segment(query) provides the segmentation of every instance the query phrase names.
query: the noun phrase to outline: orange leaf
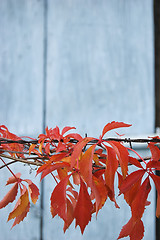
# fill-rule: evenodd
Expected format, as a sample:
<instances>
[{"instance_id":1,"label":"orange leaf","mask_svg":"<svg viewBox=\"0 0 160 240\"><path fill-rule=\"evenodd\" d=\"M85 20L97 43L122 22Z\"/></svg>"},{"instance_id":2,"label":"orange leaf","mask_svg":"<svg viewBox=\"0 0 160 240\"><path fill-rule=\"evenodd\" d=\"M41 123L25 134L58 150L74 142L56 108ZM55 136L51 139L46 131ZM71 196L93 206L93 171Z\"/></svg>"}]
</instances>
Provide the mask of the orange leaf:
<instances>
[{"instance_id":1,"label":"orange leaf","mask_svg":"<svg viewBox=\"0 0 160 240\"><path fill-rule=\"evenodd\" d=\"M73 152L71 156L71 167L74 167L76 162L76 161L79 157L82 152L82 150L86 145L89 141L93 140L95 138L87 137L85 138L81 141L76 144L74 148Z\"/></svg>"},{"instance_id":2,"label":"orange leaf","mask_svg":"<svg viewBox=\"0 0 160 240\"><path fill-rule=\"evenodd\" d=\"M0 202L0 209L4 207L15 200L16 197L18 192L18 183L15 183L13 186L5 196Z\"/></svg>"},{"instance_id":3,"label":"orange leaf","mask_svg":"<svg viewBox=\"0 0 160 240\"><path fill-rule=\"evenodd\" d=\"M119 191L120 189L120 194L124 193L130 189L131 189L131 188L140 178L141 180L145 172L145 170L138 170L134 172L133 172L125 178L121 185L120 184Z\"/></svg>"},{"instance_id":4,"label":"orange leaf","mask_svg":"<svg viewBox=\"0 0 160 240\"><path fill-rule=\"evenodd\" d=\"M79 163L80 173L83 178L89 187L90 186L92 185L92 161L94 152L96 145L92 145L92 146L88 148L81 158Z\"/></svg>"},{"instance_id":5,"label":"orange leaf","mask_svg":"<svg viewBox=\"0 0 160 240\"><path fill-rule=\"evenodd\" d=\"M73 179L73 183L76 185L79 185L80 183L80 177L78 173L76 172L72 174Z\"/></svg>"},{"instance_id":6,"label":"orange leaf","mask_svg":"<svg viewBox=\"0 0 160 240\"><path fill-rule=\"evenodd\" d=\"M19 224L22 220L23 222L23 220L27 215L28 211L29 213L30 206L30 202L29 202L27 207L26 208L22 213L22 214L16 217L12 226L12 228L17 224Z\"/></svg>"},{"instance_id":7,"label":"orange leaf","mask_svg":"<svg viewBox=\"0 0 160 240\"><path fill-rule=\"evenodd\" d=\"M58 214L64 221L67 221L67 211L66 194L66 188L70 175L68 175L68 176L61 180L54 189L51 196L51 212L53 217Z\"/></svg>"},{"instance_id":8,"label":"orange leaf","mask_svg":"<svg viewBox=\"0 0 160 240\"><path fill-rule=\"evenodd\" d=\"M31 198L32 202L35 204L37 202L39 195L39 190L37 186L32 182L33 183L29 184L28 189L29 187L29 191Z\"/></svg>"},{"instance_id":9,"label":"orange leaf","mask_svg":"<svg viewBox=\"0 0 160 240\"><path fill-rule=\"evenodd\" d=\"M74 213L74 216L76 220L76 226L79 225L81 230L82 235L86 226L89 222L91 219L91 214L93 206L85 184L82 179L81 179L79 195L78 198Z\"/></svg>"},{"instance_id":10,"label":"orange leaf","mask_svg":"<svg viewBox=\"0 0 160 240\"><path fill-rule=\"evenodd\" d=\"M149 177L147 177L140 187L138 193L136 195L134 200L131 205L132 216L135 221L136 221L141 218L144 212L145 208L148 195L151 189L151 187Z\"/></svg>"},{"instance_id":11,"label":"orange leaf","mask_svg":"<svg viewBox=\"0 0 160 240\"><path fill-rule=\"evenodd\" d=\"M29 148L29 156L33 150L34 149L35 149L36 144L31 144Z\"/></svg>"},{"instance_id":12,"label":"orange leaf","mask_svg":"<svg viewBox=\"0 0 160 240\"><path fill-rule=\"evenodd\" d=\"M105 126L103 129L102 134L102 139L105 134L106 133L111 130L114 129L124 127L130 127L131 125L130 124L126 124L122 122L118 122L112 121L113 122L109 123L106 125Z\"/></svg>"},{"instance_id":13,"label":"orange leaf","mask_svg":"<svg viewBox=\"0 0 160 240\"><path fill-rule=\"evenodd\" d=\"M17 205L13 211L9 214L8 221L14 218L15 218L20 215L24 212L25 212L26 209L28 205L29 201L28 192L26 187L24 186L23 190L22 191L21 195L17 203Z\"/></svg>"}]
</instances>

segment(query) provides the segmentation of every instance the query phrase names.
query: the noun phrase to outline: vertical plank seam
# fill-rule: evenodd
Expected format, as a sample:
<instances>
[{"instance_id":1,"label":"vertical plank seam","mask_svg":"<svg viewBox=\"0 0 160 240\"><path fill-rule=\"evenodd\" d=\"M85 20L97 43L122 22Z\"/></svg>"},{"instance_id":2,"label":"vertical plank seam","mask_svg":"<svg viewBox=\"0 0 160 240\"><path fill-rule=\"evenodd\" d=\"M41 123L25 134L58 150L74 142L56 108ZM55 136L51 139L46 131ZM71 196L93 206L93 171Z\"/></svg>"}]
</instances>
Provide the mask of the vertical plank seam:
<instances>
[{"instance_id":1,"label":"vertical plank seam","mask_svg":"<svg viewBox=\"0 0 160 240\"><path fill-rule=\"evenodd\" d=\"M43 102L42 123L42 127L43 133L45 133L46 121L46 107L47 83L47 55L48 33L47 29L48 21L48 0L43 0L43 91L42 89L43 97ZM40 188L41 192L40 209L40 240L44 240L44 230L43 232L44 224L44 180L42 180Z\"/></svg>"},{"instance_id":2,"label":"vertical plank seam","mask_svg":"<svg viewBox=\"0 0 160 240\"><path fill-rule=\"evenodd\" d=\"M154 47L155 61L154 65L155 73L155 132L158 130L156 129L160 127L160 87L160 47L160 4L159 0L155 0L153 1L154 9ZM160 219L156 218L155 221L155 239L158 240L160 239ZM157 192L156 190L155 203L156 203L157 196ZM156 175L160 175L159 172L156 171ZM155 205L156 207L156 204Z\"/></svg>"}]
</instances>

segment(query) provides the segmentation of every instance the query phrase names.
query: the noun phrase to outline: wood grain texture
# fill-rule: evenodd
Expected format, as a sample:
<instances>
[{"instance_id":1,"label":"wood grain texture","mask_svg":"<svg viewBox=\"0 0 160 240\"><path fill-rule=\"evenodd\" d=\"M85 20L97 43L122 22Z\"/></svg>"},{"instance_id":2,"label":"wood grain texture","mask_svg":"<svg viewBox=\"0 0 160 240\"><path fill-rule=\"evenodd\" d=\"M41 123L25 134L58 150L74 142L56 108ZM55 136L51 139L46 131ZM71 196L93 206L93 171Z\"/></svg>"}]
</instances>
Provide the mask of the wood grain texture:
<instances>
[{"instance_id":1,"label":"wood grain texture","mask_svg":"<svg viewBox=\"0 0 160 240\"><path fill-rule=\"evenodd\" d=\"M153 57L153 8L151 0L143 1L119 1L115 0L111 1L101 0L103 1L79 0L62 1L56 0L54 1L48 1L48 44L47 87L47 124L51 127L57 125L61 127L68 125L77 127L77 131L84 135L99 137L102 129L107 122L114 120L133 124L132 128L118 132L132 134L148 134L148 132L154 132L154 80ZM121 198L117 200L121 207L121 210L114 209L113 204L108 200L105 207L98 215L98 219L91 222L82 237L78 228L74 229L74 222L64 236L62 231L63 223L58 217L52 220L49 211L49 198L54 186L53 178L49 178L45 183L44 234L46 240L51 240L52 238L68 240L77 239L77 240L102 239L112 240L117 238L121 228L127 221L130 215L129 210ZM150 195L150 198L153 203L147 210L144 216L144 223L146 227L145 240L154 239L154 225L155 221L154 212L154 189Z\"/></svg>"},{"instance_id":2,"label":"wood grain texture","mask_svg":"<svg viewBox=\"0 0 160 240\"><path fill-rule=\"evenodd\" d=\"M43 1L21 0L1 0L0 3L0 85L1 83L0 92L1 99L0 116L0 124L4 124L8 127L10 131L14 132L18 135L38 136L36 135L42 131L42 105L43 57ZM1 239L11 240L25 240L29 239L34 240L39 240L39 214L39 203L35 206L31 204L31 211L26 219L22 223L11 230L10 229L14 221L7 223L6 224L9 211L13 210L14 205L11 204L5 209L0 212L1 223L0 225ZM0 172L1 189L0 194L0 198L1 200L8 188L2 186L5 186L6 181L10 175L7 169ZM22 172L22 178L29 178L30 168L22 165L15 164L10 167L15 173ZM33 182L38 183L38 179L34 179L35 171L32 172Z\"/></svg>"},{"instance_id":3,"label":"wood grain texture","mask_svg":"<svg viewBox=\"0 0 160 240\"><path fill-rule=\"evenodd\" d=\"M128 134L143 134L154 131L154 84L153 57L153 9L151 0L143 1L106 1L104 0L99 2L95 1L57 1L49 1L48 12L48 37L47 104L47 123L50 126L60 125L60 127L67 125L75 126L84 135L86 133L93 136L99 136L102 128L106 123L116 119L116 121L122 121L133 124L133 128L127 129Z\"/></svg>"}]
</instances>

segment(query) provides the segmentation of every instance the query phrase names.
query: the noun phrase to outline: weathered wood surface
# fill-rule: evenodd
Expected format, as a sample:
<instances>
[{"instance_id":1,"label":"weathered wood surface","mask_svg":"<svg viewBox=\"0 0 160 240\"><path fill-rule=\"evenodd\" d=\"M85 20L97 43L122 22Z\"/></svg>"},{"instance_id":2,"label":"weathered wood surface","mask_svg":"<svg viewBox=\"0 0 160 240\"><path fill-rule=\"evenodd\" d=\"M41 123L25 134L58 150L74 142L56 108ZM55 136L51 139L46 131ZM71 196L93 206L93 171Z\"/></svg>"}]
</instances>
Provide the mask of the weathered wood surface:
<instances>
[{"instance_id":1,"label":"weathered wood surface","mask_svg":"<svg viewBox=\"0 0 160 240\"><path fill-rule=\"evenodd\" d=\"M83 136L88 132L88 136L93 136L98 137L103 126L108 122L113 120L122 121L133 124L133 127L125 131L130 134L146 134L150 132L154 132L154 82L153 59L153 14L152 1L94 1L84 0L74 1L56 0L54 1L48 1L48 44L47 87L47 123L50 127L57 125L61 127L68 125L77 127L77 131L81 132ZM87 240L106 239L111 240L117 238L121 227L126 223L129 218L130 214L129 210L122 201L117 199L121 206L120 210L114 209L112 204L108 200L103 210L99 213L97 221L95 220L87 227L83 237L78 229L74 230L74 224L63 236L61 219L57 218L52 221L50 216L48 199L53 188L50 177L45 183L45 214L44 234L45 238L51 240L54 235L56 239L83 239ZM150 196L153 203L147 210L144 216L144 221L146 225L145 240L154 239L154 224L155 220L154 213L154 190Z\"/></svg>"},{"instance_id":2,"label":"weathered wood surface","mask_svg":"<svg viewBox=\"0 0 160 240\"><path fill-rule=\"evenodd\" d=\"M47 21L47 60L47 91L46 124L53 128L56 124L61 127L68 125L77 127L77 131L83 135L87 132L89 136L98 137L103 126L111 120L122 121L133 124L132 128L127 130L128 134L146 134L154 131L154 81L153 58L153 0L124 0L102 1L88 0L57 0L51 1L43 0L0 0L0 81L1 85L0 92L1 98L0 123L5 124L13 131L21 135L36 135L42 131L43 107L44 51L44 24L44 1L48 2ZM126 223L130 214L123 201L118 201L122 210L113 209L113 204L108 201L103 211L98 214L98 219L89 224L83 237L78 228L73 231L74 225L63 236L61 220L57 218L52 220L49 210L49 198L54 184L49 177L45 182L44 223L44 240L59 239L63 240L83 239L87 240L92 239L109 240L116 239L122 225ZM0 211L1 223L0 228L1 234L5 240L16 239L39 239L39 210L37 205L28 216L30 217L10 232L10 225L5 223L9 210ZM146 228L145 240L154 239L154 203L147 209L144 220ZM7 176L7 170L1 174L1 181L5 182ZM151 201L154 202L154 190L150 195ZM0 199L5 190L0 190ZM22 172L14 165L13 169ZM24 169L22 173L27 174L28 170Z\"/></svg>"},{"instance_id":3,"label":"weathered wood surface","mask_svg":"<svg viewBox=\"0 0 160 240\"><path fill-rule=\"evenodd\" d=\"M0 116L0 124L5 124L12 131L20 135L36 136L40 132L42 131L42 92L43 70L43 1L21 0L1 0L0 3L0 85L1 83L0 92L1 99ZM10 231L13 221L9 221L12 223L7 223L8 212L12 210L14 206L10 204L7 209L0 211L0 230L1 234L0 239L13 240L25 240L29 239L34 240L39 239L39 203L35 206L31 206L32 209L27 218L24 222ZM8 188L4 187L7 179L10 175L7 169L0 171L0 179L1 185L0 198L1 200ZM28 177L30 171L29 167L18 167L18 163L10 168L16 172L22 172L22 177ZM34 180L35 171L32 175ZM33 182L38 182L38 179Z\"/></svg>"}]
</instances>

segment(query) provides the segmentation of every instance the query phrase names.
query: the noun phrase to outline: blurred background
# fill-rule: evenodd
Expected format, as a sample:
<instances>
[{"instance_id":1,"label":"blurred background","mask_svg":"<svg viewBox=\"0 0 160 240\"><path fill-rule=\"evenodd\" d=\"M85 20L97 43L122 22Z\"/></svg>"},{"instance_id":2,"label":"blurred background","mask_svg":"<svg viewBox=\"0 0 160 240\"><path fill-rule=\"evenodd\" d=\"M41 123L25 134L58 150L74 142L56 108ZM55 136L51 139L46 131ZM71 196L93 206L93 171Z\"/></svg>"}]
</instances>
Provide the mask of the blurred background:
<instances>
[{"instance_id":1,"label":"blurred background","mask_svg":"<svg viewBox=\"0 0 160 240\"><path fill-rule=\"evenodd\" d=\"M155 21L160 15L156 12L158 1L147 0L37 0L0 0L0 94L1 98L0 117L0 124L6 125L10 131L20 136L36 137L43 132L46 126L54 128L57 124L61 129L65 126L75 126L78 133L98 138L105 124L111 121L121 121L132 124L132 127L117 131L131 137L143 137L153 136L160 122L157 107L159 95L159 80L156 67L158 63L156 49L158 49L156 40L158 36L156 32ZM27 218L19 225L10 230L12 223L6 223L8 213L13 209L12 205L0 211L1 225L0 223L1 240L49 240L53 239L70 240L91 240L102 239L112 240L117 238L121 228L130 218L130 210L121 197L117 198L121 210L114 208L114 204L107 200L106 204L103 209L99 212L97 221L95 215L82 236L78 227L74 229L74 222L64 236L62 221L57 217L52 220L50 212L49 199L55 183L48 176L44 183L41 194L43 198L39 200L37 206L32 206ZM153 189L150 195L151 204L144 215L145 235L145 240L156 239L155 235L155 192ZM40 187L34 169L16 164L10 167L15 173L21 171L24 176L32 177L33 181ZM10 175L6 169L0 172L1 189L0 198L1 200L8 188L2 187ZM147 156L147 152L142 145L139 149L143 156ZM114 131L112 137L116 136Z\"/></svg>"}]
</instances>

